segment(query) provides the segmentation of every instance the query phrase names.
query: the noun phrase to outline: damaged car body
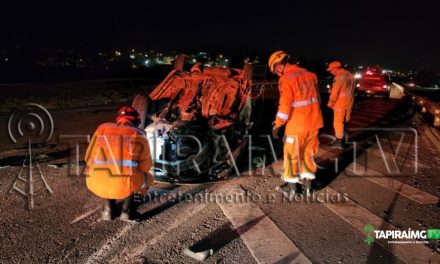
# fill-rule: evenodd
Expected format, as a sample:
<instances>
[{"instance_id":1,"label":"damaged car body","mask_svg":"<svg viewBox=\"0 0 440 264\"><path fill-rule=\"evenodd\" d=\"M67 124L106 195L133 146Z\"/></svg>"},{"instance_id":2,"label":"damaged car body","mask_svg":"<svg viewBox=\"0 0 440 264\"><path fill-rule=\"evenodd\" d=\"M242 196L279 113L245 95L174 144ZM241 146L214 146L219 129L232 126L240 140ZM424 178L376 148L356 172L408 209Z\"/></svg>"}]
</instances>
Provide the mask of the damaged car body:
<instances>
[{"instance_id":1,"label":"damaged car body","mask_svg":"<svg viewBox=\"0 0 440 264\"><path fill-rule=\"evenodd\" d=\"M231 173L239 173L235 161L248 144L248 133L251 125L252 91L252 64L245 64L244 69L237 69L211 66L206 68L200 64L196 64L188 71L184 70L186 57L180 54L176 60L174 68L157 87L152 90L148 95L138 94L132 104L140 113L142 120L140 127L146 131L153 163L152 174L158 180L178 182L187 182L205 180L213 180L222 178Z\"/></svg>"}]
</instances>

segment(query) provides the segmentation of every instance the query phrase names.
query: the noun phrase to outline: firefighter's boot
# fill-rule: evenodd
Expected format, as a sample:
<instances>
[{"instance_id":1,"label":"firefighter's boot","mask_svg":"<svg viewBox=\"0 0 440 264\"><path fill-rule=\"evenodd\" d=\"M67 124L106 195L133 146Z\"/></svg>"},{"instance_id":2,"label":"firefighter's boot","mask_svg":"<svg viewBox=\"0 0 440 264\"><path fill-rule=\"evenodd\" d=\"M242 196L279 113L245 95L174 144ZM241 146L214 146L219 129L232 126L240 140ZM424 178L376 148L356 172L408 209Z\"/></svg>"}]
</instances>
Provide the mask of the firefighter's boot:
<instances>
[{"instance_id":1,"label":"firefighter's boot","mask_svg":"<svg viewBox=\"0 0 440 264\"><path fill-rule=\"evenodd\" d=\"M293 194L297 194L302 192L300 183L290 183L286 182L281 185L276 187L276 191L289 195L293 193Z\"/></svg>"},{"instance_id":2,"label":"firefighter's boot","mask_svg":"<svg viewBox=\"0 0 440 264\"><path fill-rule=\"evenodd\" d=\"M310 197L312 194L312 181L315 180L315 175L314 173L306 172L305 173L301 173L300 176L303 187L303 193L306 197Z\"/></svg>"},{"instance_id":3,"label":"firefighter's boot","mask_svg":"<svg viewBox=\"0 0 440 264\"><path fill-rule=\"evenodd\" d=\"M306 179L304 180L303 181L303 194L307 197L311 197L312 195L312 180Z\"/></svg>"}]
</instances>

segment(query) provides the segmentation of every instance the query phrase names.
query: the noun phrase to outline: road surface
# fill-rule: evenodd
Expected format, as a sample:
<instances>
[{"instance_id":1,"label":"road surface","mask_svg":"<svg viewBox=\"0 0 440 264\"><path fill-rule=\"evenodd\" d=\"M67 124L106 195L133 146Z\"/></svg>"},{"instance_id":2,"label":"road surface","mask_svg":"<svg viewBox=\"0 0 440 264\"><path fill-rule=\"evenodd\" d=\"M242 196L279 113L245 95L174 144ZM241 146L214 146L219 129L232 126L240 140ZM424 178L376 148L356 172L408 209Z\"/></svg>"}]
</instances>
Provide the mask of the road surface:
<instances>
[{"instance_id":1,"label":"road surface","mask_svg":"<svg viewBox=\"0 0 440 264\"><path fill-rule=\"evenodd\" d=\"M386 239L376 239L368 246L364 226L371 224L378 230L424 230L440 226L440 182L438 165L440 158L440 137L438 131L426 125L420 116L414 113L400 101L368 98L356 104L350 126L350 141L358 144L342 151L327 147L329 130L324 129L321 134L321 147L316 160L319 166L314 196L307 199L303 196L287 196L275 190L281 183L280 179L281 161L272 161L265 167L243 172L242 176L215 183L184 185L156 183L140 208L141 217L133 222L99 220L101 201L87 190L83 175L76 175L76 167L69 167L75 160L75 147L80 140L72 138L45 146L36 146L33 151L40 158L39 167L48 187L41 180L38 168L34 163L34 207L29 211L29 199L16 191L10 191L20 171L27 149L14 146L5 140L6 132L2 131L2 153L0 159L0 263L199 263L194 257L201 257L205 253L206 263L440 263L439 240L432 240L427 244L392 244ZM66 134L86 135L92 133L99 123L112 121L116 107L54 111L55 135ZM392 156L396 163L386 166L383 158ZM29 185L19 181L16 186L26 191ZM83 141L78 146L82 156L87 144ZM377 131L364 131L375 126ZM326 125L330 122L326 113ZM401 131L406 132L403 141ZM395 168L399 169L398 173L392 173ZM3 124L6 116L0 118Z\"/></svg>"}]
</instances>

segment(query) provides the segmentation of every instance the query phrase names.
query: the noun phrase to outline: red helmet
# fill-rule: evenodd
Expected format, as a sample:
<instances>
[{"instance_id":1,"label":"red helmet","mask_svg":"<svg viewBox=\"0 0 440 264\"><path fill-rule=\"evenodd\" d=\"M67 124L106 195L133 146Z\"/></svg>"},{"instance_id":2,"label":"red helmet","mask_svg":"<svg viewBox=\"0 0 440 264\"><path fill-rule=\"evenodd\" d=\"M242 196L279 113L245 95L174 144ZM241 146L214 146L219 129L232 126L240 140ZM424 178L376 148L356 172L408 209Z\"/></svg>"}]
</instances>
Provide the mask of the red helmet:
<instances>
[{"instance_id":1,"label":"red helmet","mask_svg":"<svg viewBox=\"0 0 440 264\"><path fill-rule=\"evenodd\" d=\"M130 106L124 106L118 110L118 113L116 118L116 122L120 122L119 121L124 119L130 121L133 125L137 126L141 123L140 116L137 110Z\"/></svg>"}]
</instances>

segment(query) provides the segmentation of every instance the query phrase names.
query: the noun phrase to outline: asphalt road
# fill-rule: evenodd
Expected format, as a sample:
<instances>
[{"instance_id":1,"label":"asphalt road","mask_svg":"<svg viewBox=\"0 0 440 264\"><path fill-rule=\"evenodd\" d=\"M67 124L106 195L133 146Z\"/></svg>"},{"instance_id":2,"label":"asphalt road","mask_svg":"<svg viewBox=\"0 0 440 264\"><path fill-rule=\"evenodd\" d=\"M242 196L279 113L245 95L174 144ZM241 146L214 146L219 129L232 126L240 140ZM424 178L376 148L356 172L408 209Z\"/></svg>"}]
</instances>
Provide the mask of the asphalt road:
<instances>
[{"instance_id":1,"label":"asphalt road","mask_svg":"<svg viewBox=\"0 0 440 264\"><path fill-rule=\"evenodd\" d=\"M419 115L414 115L398 101L385 101L380 98L368 98L356 104L351 125L350 140L358 142L357 157L369 156L365 159L354 159L352 147L343 152L325 146L328 130L322 130L321 148L316 161L321 168L318 172L313 201L302 196L292 198L274 190L281 184L279 176L280 162L250 172L244 172L242 176L211 184L179 185L157 183L139 210L141 217L134 222L100 221L101 200L90 193L85 186L84 177L76 174L76 167L68 168L74 161L72 149L79 140L69 139L70 145L54 141L61 134L90 135L100 123L112 120L116 106L103 109L82 109L53 112L55 131L53 144L34 148L34 153L39 155L41 176L36 165L33 170L35 196L33 209L29 210L29 199L16 191L10 191L19 174L26 150L8 143L2 130L2 153L0 159L0 263L198 263L195 259L187 255L188 249L194 252L208 252L206 263L440 263L439 241L433 240L426 244L389 245L388 240L376 239L370 246L365 243L364 225L373 224L376 229L421 230L440 226L440 182L438 166L440 137L438 131L427 126ZM396 155L395 150L401 139L401 134L397 128L415 128L417 141L409 135L403 142L405 156ZM386 135L388 144L379 145L374 136L381 133L359 130L366 127L396 128ZM398 175L389 173L381 158L382 153L395 155L400 170ZM354 161L373 169L378 175L349 173ZM239 196L247 199L230 202L226 200L232 190L232 200ZM16 186L26 191L28 184L19 181ZM87 143L81 143L80 152L84 151ZM417 148L417 160L411 150ZM42 175L47 182L47 187L41 179ZM1 117L2 124L8 117Z\"/></svg>"}]
</instances>

